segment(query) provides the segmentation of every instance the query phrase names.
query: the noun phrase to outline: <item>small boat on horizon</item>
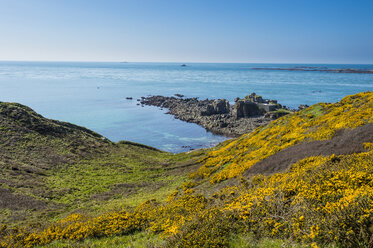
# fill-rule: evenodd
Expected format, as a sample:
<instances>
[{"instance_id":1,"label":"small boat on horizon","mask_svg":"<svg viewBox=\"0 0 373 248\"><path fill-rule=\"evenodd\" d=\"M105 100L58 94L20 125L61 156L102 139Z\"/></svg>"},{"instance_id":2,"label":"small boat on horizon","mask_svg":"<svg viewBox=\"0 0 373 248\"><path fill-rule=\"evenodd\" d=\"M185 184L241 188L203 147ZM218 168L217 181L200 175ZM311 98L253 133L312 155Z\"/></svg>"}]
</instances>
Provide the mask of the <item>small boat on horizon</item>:
<instances>
[{"instance_id":1,"label":"small boat on horizon","mask_svg":"<svg viewBox=\"0 0 373 248\"><path fill-rule=\"evenodd\" d=\"M179 66L183 67L186 67L186 64L182 64Z\"/></svg>"}]
</instances>

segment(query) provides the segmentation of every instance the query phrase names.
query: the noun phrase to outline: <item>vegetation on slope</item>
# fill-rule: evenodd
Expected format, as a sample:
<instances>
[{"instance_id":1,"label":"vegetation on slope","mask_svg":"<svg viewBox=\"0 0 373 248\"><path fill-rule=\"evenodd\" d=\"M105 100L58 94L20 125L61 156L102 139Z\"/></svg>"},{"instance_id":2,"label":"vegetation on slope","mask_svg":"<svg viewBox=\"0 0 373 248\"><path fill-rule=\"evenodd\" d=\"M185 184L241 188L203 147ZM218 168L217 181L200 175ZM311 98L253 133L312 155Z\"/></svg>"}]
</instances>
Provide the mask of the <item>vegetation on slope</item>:
<instances>
[{"instance_id":1,"label":"vegetation on slope","mask_svg":"<svg viewBox=\"0 0 373 248\"><path fill-rule=\"evenodd\" d=\"M234 141L226 142L200 160L203 164L192 176L195 180L183 183L178 189L169 195L167 201L147 200L132 210L111 211L101 215L73 214L46 227L40 228L21 228L9 229L4 226L0 232L2 246L23 246L28 247L47 244L57 240L69 240L79 242L86 240L104 239L126 235L140 235L146 233L153 233L165 241L157 244L167 247L225 247L240 244L245 237L253 237L258 240L267 237L275 240L279 238L301 243L307 243L314 247L333 245L344 247L368 247L372 245L373 233L373 136L370 128L373 122L373 93L368 92L346 97L336 104L318 104L296 114L283 117L272 123ZM292 146L310 141L331 139L341 129L363 128L368 126L366 135L371 136L370 141L360 143L362 153L307 157L290 165L284 172L268 175L248 175L244 172L258 162ZM207 183L224 185L216 194L203 194L200 188ZM238 183L231 181L233 177L238 178ZM223 184L224 179L231 183Z\"/></svg>"},{"instance_id":2,"label":"vegetation on slope","mask_svg":"<svg viewBox=\"0 0 373 248\"><path fill-rule=\"evenodd\" d=\"M343 98L340 102L333 104L326 104L322 103L314 105L302 111L283 117L272 122L268 125L257 128L254 132L243 136L236 140L214 151L212 151L200 162L205 163L192 177L210 178L211 182L217 182L238 176L246 170L258 162L284 149L302 142L307 142L317 140L323 140L332 138L336 131L345 128L354 128L369 123L373 121L373 93L361 93Z\"/></svg>"},{"instance_id":3,"label":"vegetation on slope","mask_svg":"<svg viewBox=\"0 0 373 248\"><path fill-rule=\"evenodd\" d=\"M0 103L0 223L10 226L29 225L38 225L62 218L68 213L75 212L89 213L94 215L111 210L125 208L129 210L148 198L164 199L182 182L186 180L186 174L192 170L201 154L197 151L193 153L176 155L160 151L154 148L131 142L124 141L113 143L100 135L89 130L72 124L43 118L28 107L15 103Z\"/></svg>"}]
</instances>

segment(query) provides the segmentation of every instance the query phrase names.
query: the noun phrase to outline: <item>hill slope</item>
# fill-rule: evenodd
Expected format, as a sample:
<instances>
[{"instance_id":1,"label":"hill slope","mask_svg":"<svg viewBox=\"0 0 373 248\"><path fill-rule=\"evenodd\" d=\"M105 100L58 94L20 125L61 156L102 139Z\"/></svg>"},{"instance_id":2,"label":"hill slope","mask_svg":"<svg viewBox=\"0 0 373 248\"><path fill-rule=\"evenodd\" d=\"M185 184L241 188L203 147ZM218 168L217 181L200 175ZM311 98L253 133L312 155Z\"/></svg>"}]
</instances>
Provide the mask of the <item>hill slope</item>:
<instances>
[{"instance_id":1,"label":"hill slope","mask_svg":"<svg viewBox=\"0 0 373 248\"><path fill-rule=\"evenodd\" d=\"M333 104L317 104L295 114L289 115L274 121L268 125L258 128L253 132L223 146L216 150L209 153L203 160L204 166L199 169L194 175L195 177L210 178L211 182L217 182L240 175L242 173L258 162L272 155L289 147L302 143L320 140L326 140L331 139L338 130L355 128L362 125L373 122L373 93L362 93L351 96L344 97L340 102Z\"/></svg>"},{"instance_id":2,"label":"hill slope","mask_svg":"<svg viewBox=\"0 0 373 248\"><path fill-rule=\"evenodd\" d=\"M249 239L251 243L265 238L290 240L293 244L298 242L308 244L314 247L336 245L342 247L369 247L373 238L373 138L372 130L373 116L373 92L368 92L349 96L334 104L317 104L296 114L286 116L237 139L224 142L199 160L201 166L190 175L190 180L180 185L165 201L153 200L149 198L134 209L111 211L101 215L73 214L48 226L36 228L32 227L10 230L3 226L1 233L2 246L64 245L68 244L97 244L111 236L122 237L137 237L140 232L160 234L158 244L167 247L241 247ZM52 180L57 188L67 182L71 183L71 171L56 179ZM73 170L74 175L83 175L93 160L87 160L84 167L80 162L78 167L85 170ZM77 193L70 197L59 199L66 204L74 204L67 199L84 199ZM119 158L114 156L112 162ZM140 155L134 159L141 159Z\"/></svg>"},{"instance_id":3,"label":"hill slope","mask_svg":"<svg viewBox=\"0 0 373 248\"><path fill-rule=\"evenodd\" d=\"M41 221L46 222L72 211L89 212L98 212L114 208L127 206L132 207L142 201L143 197L149 197L164 198L179 183L194 164L193 156L199 157L198 153L177 156L143 145L124 141L115 143L88 129L68 123L47 119L38 114L31 109L21 104L0 102L0 223L15 225L22 223L27 224ZM123 202L117 201L125 197L127 201Z\"/></svg>"}]
</instances>

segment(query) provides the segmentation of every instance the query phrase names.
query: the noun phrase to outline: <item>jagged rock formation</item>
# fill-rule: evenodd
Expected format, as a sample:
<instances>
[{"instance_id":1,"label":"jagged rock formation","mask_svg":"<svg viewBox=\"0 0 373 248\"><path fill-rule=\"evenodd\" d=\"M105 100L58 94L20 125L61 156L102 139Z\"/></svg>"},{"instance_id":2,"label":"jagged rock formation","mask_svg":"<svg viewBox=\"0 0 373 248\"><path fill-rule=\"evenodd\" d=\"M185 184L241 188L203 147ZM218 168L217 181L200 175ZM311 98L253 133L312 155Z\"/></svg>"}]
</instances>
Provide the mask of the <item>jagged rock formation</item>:
<instances>
[{"instance_id":1,"label":"jagged rock formation","mask_svg":"<svg viewBox=\"0 0 373 248\"><path fill-rule=\"evenodd\" d=\"M236 98L236 103L232 107L226 99L210 100L199 100L196 98L182 98L158 96L142 97L141 104L155 106L169 109L168 114L172 114L178 119L191 123L195 123L216 134L223 134L228 136L235 137L250 132L259 126L264 125L277 118L289 112L273 112L283 107L274 100L267 100L253 93L242 99Z\"/></svg>"},{"instance_id":2,"label":"jagged rock formation","mask_svg":"<svg viewBox=\"0 0 373 248\"><path fill-rule=\"evenodd\" d=\"M254 116L261 115L265 113L271 112L284 107L277 103L277 100L274 100L264 99L260 96L255 94L256 93L251 93L251 94L247 96L243 99L236 98L235 103L236 101L236 103L233 109L233 113L232 113L237 119L242 118L248 118Z\"/></svg>"},{"instance_id":3,"label":"jagged rock formation","mask_svg":"<svg viewBox=\"0 0 373 248\"><path fill-rule=\"evenodd\" d=\"M230 106L228 101L224 99L213 100L212 104L207 104L206 109L205 111L201 111L201 115L208 116L210 116L216 114L225 114L230 112Z\"/></svg>"},{"instance_id":4,"label":"jagged rock formation","mask_svg":"<svg viewBox=\"0 0 373 248\"><path fill-rule=\"evenodd\" d=\"M238 102L237 100L235 107L234 107L232 112L233 116L237 119L242 118L248 118L252 116L260 115L261 113L260 109L259 109L258 105L252 102L248 102L243 100L239 100Z\"/></svg>"}]
</instances>

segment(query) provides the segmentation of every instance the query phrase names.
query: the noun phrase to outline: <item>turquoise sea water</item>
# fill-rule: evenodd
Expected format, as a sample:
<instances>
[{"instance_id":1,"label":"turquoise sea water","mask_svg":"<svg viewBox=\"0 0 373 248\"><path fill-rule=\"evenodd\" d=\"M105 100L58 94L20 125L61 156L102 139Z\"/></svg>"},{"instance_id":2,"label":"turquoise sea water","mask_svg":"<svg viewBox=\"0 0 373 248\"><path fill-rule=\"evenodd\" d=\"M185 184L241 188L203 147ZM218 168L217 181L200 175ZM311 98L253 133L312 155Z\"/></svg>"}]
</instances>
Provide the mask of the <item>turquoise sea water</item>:
<instances>
[{"instance_id":1,"label":"turquoise sea water","mask_svg":"<svg viewBox=\"0 0 373 248\"><path fill-rule=\"evenodd\" d=\"M194 148L207 147L223 141L225 137L211 134L197 125L183 122L175 119L170 115L163 114L167 111L154 107L142 107L137 105L136 99L148 95L161 95L170 96L177 93L190 97L205 99L225 98L232 102L235 97L242 97L254 91L265 98L276 99L282 104L294 108L301 104L312 104L320 102L336 102L346 95L373 90L373 74L356 74L290 71L262 71L252 70L253 67L278 67L313 66L333 68L348 68L373 69L373 65L338 65L232 64L190 63L185 67L181 67L179 63L95 63L61 62L0 62L0 101L18 102L29 106L46 117L70 122L87 127L115 141L128 140L153 146L166 151L177 152L190 150L181 146L190 146ZM133 100L126 100L125 97L133 97Z\"/></svg>"}]
</instances>

